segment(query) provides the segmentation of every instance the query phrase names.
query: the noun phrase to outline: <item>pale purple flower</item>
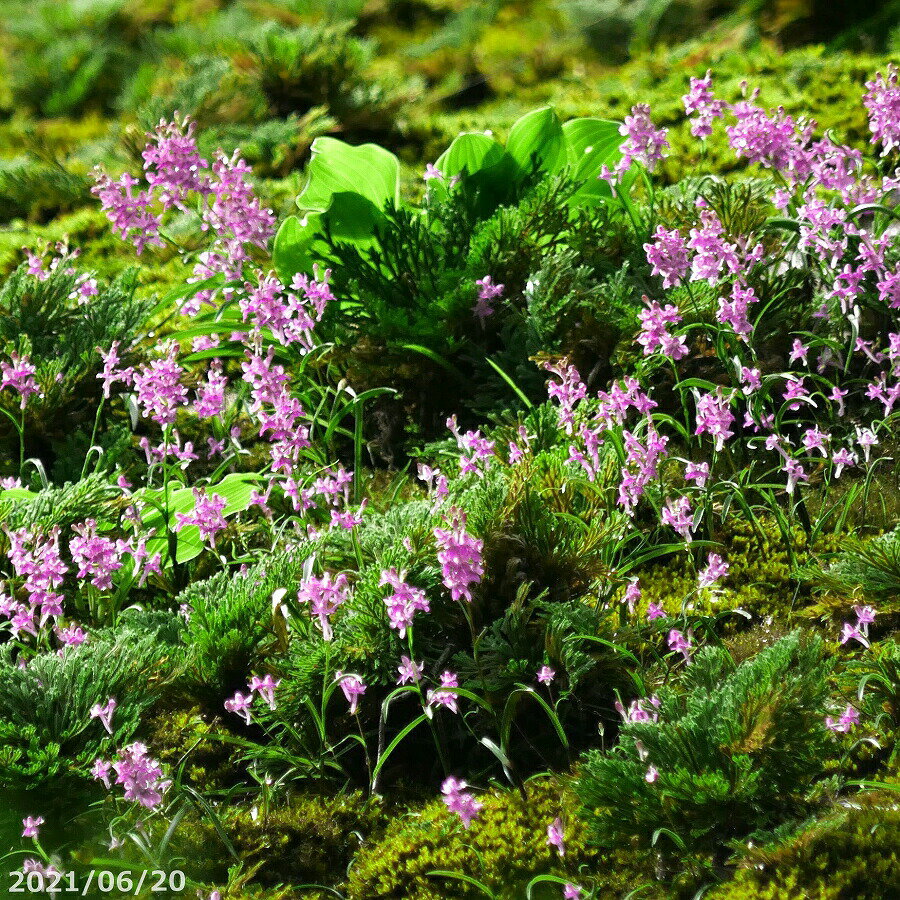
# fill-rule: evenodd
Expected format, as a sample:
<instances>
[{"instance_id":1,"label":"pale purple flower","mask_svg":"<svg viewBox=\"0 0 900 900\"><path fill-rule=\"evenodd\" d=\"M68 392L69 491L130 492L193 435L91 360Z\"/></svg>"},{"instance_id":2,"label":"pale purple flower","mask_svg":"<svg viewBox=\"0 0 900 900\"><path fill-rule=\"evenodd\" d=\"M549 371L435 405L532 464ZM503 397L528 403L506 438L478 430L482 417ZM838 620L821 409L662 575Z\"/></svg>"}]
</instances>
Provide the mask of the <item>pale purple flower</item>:
<instances>
[{"instance_id":1,"label":"pale purple flower","mask_svg":"<svg viewBox=\"0 0 900 900\"><path fill-rule=\"evenodd\" d=\"M110 697L105 705L95 704L90 708L90 717L99 719L106 731L111 735L114 733L111 725L111 719L118 704L115 698Z\"/></svg>"},{"instance_id":2,"label":"pale purple flower","mask_svg":"<svg viewBox=\"0 0 900 900\"><path fill-rule=\"evenodd\" d=\"M658 780L659 776L659 772L654 765L650 765L645 775L645 781L648 783L654 783Z\"/></svg>"},{"instance_id":3,"label":"pale purple flower","mask_svg":"<svg viewBox=\"0 0 900 900\"><path fill-rule=\"evenodd\" d=\"M414 616L417 611L430 612L430 606L424 590L413 587L404 581L406 572L398 573L396 569L382 571L379 586L390 585L394 592L384 599L388 614L390 627L397 630L401 639L405 637L407 629L412 625Z\"/></svg>"},{"instance_id":4,"label":"pale purple flower","mask_svg":"<svg viewBox=\"0 0 900 900\"><path fill-rule=\"evenodd\" d=\"M207 189L207 177L200 173L208 166L208 162L200 157L194 138L196 124L188 119L179 120L177 116L171 124L161 120L155 131L151 134L143 152L145 176L148 183L155 191L164 209L175 206L187 211L186 201L190 192L205 193Z\"/></svg>"},{"instance_id":5,"label":"pale purple flower","mask_svg":"<svg viewBox=\"0 0 900 900\"><path fill-rule=\"evenodd\" d=\"M681 653L686 663L690 663L692 645L690 639L677 630L672 628L669 633L667 640L669 648L674 652Z\"/></svg>"},{"instance_id":6,"label":"pale purple flower","mask_svg":"<svg viewBox=\"0 0 900 900\"><path fill-rule=\"evenodd\" d=\"M894 147L900 147L900 83L898 83L898 67L893 63L889 67L886 79L882 73L877 73L876 78L866 83L867 92L863 101L869 113L869 126L872 133L871 143L882 145L881 156L886 156Z\"/></svg>"},{"instance_id":7,"label":"pale purple flower","mask_svg":"<svg viewBox=\"0 0 900 900\"><path fill-rule=\"evenodd\" d=\"M563 900L580 900L582 891L581 888L571 883L567 883L564 885L563 896Z\"/></svg>"},{"instance_id":8,"label":"pale purple flower","mask_svg":"<svg viewBox=\"0 0 900 900\"><path fill-rule=\"evenodd\" d=\"M671 526L688 544L692 539L692 533L696 525L695 517L689 501L687 497L682 496L673 500L669 500L663 509L661 515L662 524Z\"/></svg>"},{"instance_id":9,"label":"pale purple flower","mask_svg":"<svg viewBox=\"0 0 900 900\"><path fill-rule=\"evenodd\" d=\"M280 678L275 680L271 674L266 674L262 679L257 676L252 676L250 682L249 687L251 694L255 692L261 696L272 711L276 710L276 703L274 694L275 690L281 682Z\"/></svg>"},{"instance_id":10,"label":"pale purple flower","mask_svg":"<svg viewBox=\"0 0 900 900\"><path fill-rule=\"evenodd\" d=\"M648 307L640 312L641 332L636 341L644 348L644 355L650 355L658 351L672 360L679 360L689 353L683 336L671 335L667 326L680 324L681 318L676 306L669 304L664 307L654 300ZM646 303L649 298L643 297Z\"/></svg>"},{"instance_id":11,"label":"pale purple flower","mask_svg":"<svg viewBox=\"0 0 900 900\"><path fill-rule=\"evenodd\" d=\"M863 646L869 648L869 642L866 636L856 623L844 622L840 642L841 646L847 643L851 640L855 640Z\"/></svg>"},{"instance_id":12,"label":"pale purple flower","mask_svg":"<svg viewBox=\"0 0 900 900\"><path fill-rule=\"evenodd\" d=\"M549 665L544 665L537 671L537 679L539 683L547 685L553 682L556 675L556 673Z\"/></svg>"},{"instance_id":13,"label":"pale purple flower","mask_svg":"<svg viewBox=\"0 0 900 900\"><path fill-rule=\"evenodd\" d=\"M713 553L709 553L706 568L699 573L699 587L710 587L722 578L726 576L729 570L729 564L725 561L717 554Z\"/></svg>"},{"instance_id":14,"label":"pale purple flower","mask_svg":"<svg viewBox=\"0 0 900 900\"><path fill-rule=\"evenodd\" d=\"M170 341L163 346L163 356L134 371L133 381L138 400L144 416L152 419L163 427L174 423L178 408L186 404L187 388L180 382L184 371L177 361L179 349L176 341Z\"/></svg>"},{"instance_id":15,"label":"pale purple flower","mask_svg":"<svg viewBox=\"0 0 900 900\"><path fill-rule=\"evenodd\" d=\"M102 209L106 214L113 228L123 240L132 240L139 255L147 245L165 246L158 232L161 225L161 216L152 212L153 198L150 191L133 191L139 180L126 171L118 181L114 181L107 175L96 169L94 173L95 184L90 191L100 199Z\"/></svg>"},{"instance_id":16,"label":"pale purple flower","mask_svg":"<svg viewBox=\"0 0 900 900\"><path fill-rule=\"evenodd\" d=\"M857 616L858 622L860 625L865 626L874 622L876 614L875 610L871 607L867 606L854 605L853 609Z\"/></svg>"},{"instance_id":17,"label":"pale purple flower","mask_svg":"<svg viewBox=\"0 0 900 900\"><path fill-rule=\"evenodd\" d=\"M686 241L677 230L667 230L661 226L657 226L654 242L643 245L647 260L652 267L652 274L662 276L664 290L676 286L686 275L690 268L690 263Z\"/></svg>"},{"instance_id":18,"label":"pale purple flower","mask_svg":"<svg viewBox=\"0 0 900 900\"><path fill-rule=\"evenodd\" d=\"M120 368L121 359L118 354L120 340L112 341L110 348L106 353L99 346L97 350L103 361L103 369L96 377L103 382L103 397L109 399L112 385L118 382L129 385L133 382L134 369L130 367Z\"/></svg>"},{"instance_id":19,"label":"pale purple flower","mask_svg":"<svg viewBox=\"0 0 900 900\"><path fill-rule=\"evenodd\" d=\"M458 676L454 673L448 670L441 674L441 683L439 687L429 690L427 694L427 702L430 707L444 706L449 709L454 713L458 713L458 693L452 689L459 687Z\"/></svg>"},{"instance_id":20,"label":"pale purple flower","mask_svg":"<svg viewBox=\"0 0 900 900\"><path fill-rule=\"evenodd\" d=\"M10 362L0 362L0 390L8 387L20 394L20 408L24 410L31 395L41 394L34 376L37 370L26 353L20 356L14 352L10 357Z\"/></svg>"},{"instance_id":21,"label":"pale purple flower","mask_svg":"<svg viewBox=\"0 0 900 900\"><path fill-rule=\"evenodd\" d=\"M688 462L685 468L685 480L695 482L700 489L704 488L710 476L710 467L709 463L703 462L702 463Z\"/></svg>"},{"instance_id":22,"label":"pale purple flower","mask_svg":"<svg viewBox=\"0 0 900 900\"><path fill-rule=\"evenodd\" d=\"M112 767L110 762L100 759L94 761L91 771L92 777L96 780L102 781L107 789L111 788L110 775Z\"/></svg>"},{"instance_id":23,"label":"pale purple flower","mask_svg":"<svg viewBox=\"0 0 900 900\"><path fill-rule=\"evenodd\" d=\"M648 622L658 618L666 618L667 614L661 605L651 601L648 606L647 615Z\"/></svg>"},{"instance_id":24,"label":"pale purple flower","mask_svg":"<svg viewBox=\"0 0 900 900\"><path fill-rule=\"evenodd\" d=\"M135 743L120 751L120 759L111 766L117 774L116 783L123 785L125 798L139 803L146 808L152 809L159 805L165 792L172 782L162 778L163 773L159 763L148 756L146 746L140 743Z\"/></svg>"},{"instance_id":25,"label":"pale purple flower","mask_svg":"<svg viewBox=\"0 0 900 900\"><path fill-rule=\"evenodd\" d=\"M346 575L341 573L332 581L331 574L327 572L322 578L310 577L303 582L297 594L298 602L303 603L309 603L311 615L318 618L325 640L329 642L334 634L329 620L335 613L350 597L350 590Z\"/></svg>"},{"instance_id":26,"label":"pale purple flower","mask_svg":"<svg viewBox=\"0 0 900 900\"><path fill-rule=\"evenodd\" d=\"M473 312L476 318L483 320L494 313L491 302L502 295L505 287L503 284L493 284L491 275L487 275L481 279L475 280L479 290L478 298L474 307Z\"/></svg>"},{"instance_id":27,"label":"pale purple flower","mask_svg":"<svg viewBox=\"0 0 900 900\"><path fill-rule=\"evenodd\" d=\"M654 709L648 710L644 708L644 700L640 699L634 700L627 709L618 699L613 706L622 717L624 724L635 724L633 723L646 724L658 722L658 714L655 710L660 706L660 701L655 695L649 698L649 702Z\"/></svg>"},{"instance_id":28,"label":"pale purple flower","mask_svg":"<svg viewBox=\"0 0 900 900\"><path fill-rule=\"evenodd\" d=\"M35 817L29 816L23 820L23 827L22 838L33 838L37 839L39 836L39 827L44 824L44 820L41 816Z\"/></svg>"},{"instance_id":29,"label":"pale purple flower","mask_svg":"<svg viewBox=\"0 0 900 900\"><path fill-rule=\"evenodd\" d=\"M463 599L472 602L471 586L480 582L484 574L484 567L482 557L483 541L475 538L464 531L464 522L460 519L454 519L450 530L435 528L434 533L439 551L437 557L442 567L443 583L450 591L453 601Z\"/></svg>"},{"instance_id":30,"label":"pale purple flower","mask_svg":"<svg viewBox=\"0 0 900 900\"><path fill-rule=\"evenodd\" d=\"M403 685L409 683L417 683L421 680L423 669L422 664L418 664L407 656L402 654L401 659L401 663L398 667L399 677L397 681L397 685Z\"/></svg>"},{"instance_id":31,"label":"pale purple flower","mask_svg":"<svg viewBox=\"0 0 900 900\"><path fill-rule=\"evenodd\" d=\"M715 450L722 451L725 442L734 434L730 427L735 421L734 417L730 410L730 399L723 396L722 389L718 388L715 394L709 393L696 397L697 410L695 436L708 432L715 441Z\"/></svg>"},{"instance_id":32,"label":"pale purple flower","mask_svg":"<svg viewBox=\"0 0 900 900\"><path fill-rule=\"evenodd\" d=\"M230 698L224 702L225 709L243 718L248 726L251 724L251 715L252 693L245 696L242 692L238 691Z\"/></svg>"},{"instance_id":33,"label":"pale purple flower","mask_svg":"<svg viewBox=\"0 0 900 900\"><path fill-rule=\"evenodd\" d=\"M563 857L565 852L563 823L560 817L556 817L553 822L548 825L547 830L547 845L556 848L560 857Z\"/></svg>"},{"instance_id":34,"label":"pale purple flower","mask_svg":"<svg viewBox=\"0 0 900 900\"><path fill-rule=\"evenodd\" d=\"M620 134L627 139L618 147L622 157L616 167L616 172L621 173L630 167L633 161L639 162L652 172L655 168L657 163L663 159L669 146L665 129L655 129L651 120L649 104L636 104L631 109L630 115L627 115L619 129Z\"/></svg>"},{"instance_id":35,"label":"pale purple flower","mask_svg":"<svg viewBox=\"0 0 900 900\"><path fill-rule=\"evenodd\" d=\"M431 163L427 163L425 169L423 180L428 181L434 179L442 181L444 178L444 174Z\"/></svg>"},{"instance_id":36,"label":"pale purple flower","mask_svg":"<svg viewBox=\"0 0 900 900\"><path fill-rule=\"evenodd\" d=\"M112 574L123 566L121 558L126 548L124 541L115 541L96 533L96 520L88 519L83 523L72 527L76 535L69 541L69 549L73 560L78 567L78 578L90 578L91 584L99 590L110 590L112 586Z\"/></svg>"},{"instance_id":37,"label":"pale purple flower","mask_svg":"<svg viewBox=\"0 0 900 900\"><path fill-rule=\"evenodd\" d=\"M187 526L198 526L202 539L209 541L211 548L215 543L215 535L226 528L228 524L223 514L227 502L226 498L216 494L209 495L201 488L192 488L195 502L193 513L176 513L176 523L173 530L178 531Z\"/></svg>"},{"instance_id":38,"label":"pale purple flower","mask_svg":"<svg viewBox=\"0 0 900 900\"><path fill-rule=\"evenodd\" d=\"M359 698L366 692L367 686L361 677L355 674L345 674L339 671L335 674L335 680L339 681L341 689L349 705L349 711L352 716L357 713Z\"/></svg>"},{"instance_id":39,"label":"pale purple flower","mask_svg":"<svg viewBox=\"0 0 900 900\"><path fill-rule=\"evenodd\" d=\"M855 726L859 724L859 714L856 709L848 705L845 710L837 720L830 716L825 717L825 724L828 729L837 733L847 733Z\"/></svg>"},{"instance_id":40,"label":"pale purple flower","mask_svg":"<svg viewBox=\"0 0 900 900\"><path fill-rule=\"evenodd\" d=\"M627 606L629 614L633 614L635 610L636 605L640 600L642 594L638 578L634 576L629 582L626 588L623 599Z\"/></svg>"},{"instance_id":41,"label":"pale purple flower","mask_svg":"<svg viewBox=\"0 0 900 900\"><path fill-rule=\"evenodd\" d=\"M467 783L463 780L450 776L443 781L441 789L443 795L442 799L449 810L459 816L465 829L469 828L473 820L477 818L483 806L472 794L466 791Z\"/></svg>"},{"instance_id":42,"label":"pale purple flower","mask_svg":"<svg viewBox=\"0 0 900 900\"><path fill-rule=\"evenodd\" d=\"M726 104L722 100L715 98L712 92L712 71L708 71L703 78L690 77L690 92L683 96L682 100L686 113L689 117L696 116L691 123L691 132L695 137L704 138L712 134L712 121L716 118L723 118Z\"/></svg>"}]
</instances>

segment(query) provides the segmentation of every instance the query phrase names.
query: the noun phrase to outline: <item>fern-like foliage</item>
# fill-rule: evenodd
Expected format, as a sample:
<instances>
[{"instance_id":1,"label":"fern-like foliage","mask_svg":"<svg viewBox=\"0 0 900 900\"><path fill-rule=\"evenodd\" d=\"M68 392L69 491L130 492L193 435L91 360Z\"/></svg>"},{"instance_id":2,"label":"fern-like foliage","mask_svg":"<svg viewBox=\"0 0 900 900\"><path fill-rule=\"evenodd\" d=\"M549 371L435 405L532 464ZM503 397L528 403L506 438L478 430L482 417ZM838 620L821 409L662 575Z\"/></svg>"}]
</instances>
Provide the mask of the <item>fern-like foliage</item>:
<instances>
[{"instance_id":1,"label":"fern-like foliage","mask_svg":"<svg viewBox=\"0 0 900 900\"><path fill-rule=\"evenodd\" d=\"M181 651L170 616L144 616L125 617L120 628L91 635L85 643L60 654L50 652L34 656L25 668L19 668L7 646L0 656L0 784L35 785L65 776L86 775L93 761L127 742L136 732L143 712L156 701L179 667ZM118 702L112 718L113 733L108 735L100 721L89 716L92 705L105 705L111 696Z\"/></svg>"},{"instance_id":2,"label":"fern-like foliage","mask_svg":"<svg viewBox=\"0 0 900 900\"><path fill-rule=\"evenodd\" d=\"M586 755L576 785L601 845L612 847L634 842L641 847L678 848L698 862L720 861L728 843L759 829L804 816L808 788L822 775L827 758L827 736L822 717L829 663L823 659L822 641L796 631L735 668L720 649L707 648L697 654L680 689L662 691L658 722L624 724L617 747L609 752L592 751ZM658 779L646 776L651 765L658 773Z\"/></svg>"}]
</instances>

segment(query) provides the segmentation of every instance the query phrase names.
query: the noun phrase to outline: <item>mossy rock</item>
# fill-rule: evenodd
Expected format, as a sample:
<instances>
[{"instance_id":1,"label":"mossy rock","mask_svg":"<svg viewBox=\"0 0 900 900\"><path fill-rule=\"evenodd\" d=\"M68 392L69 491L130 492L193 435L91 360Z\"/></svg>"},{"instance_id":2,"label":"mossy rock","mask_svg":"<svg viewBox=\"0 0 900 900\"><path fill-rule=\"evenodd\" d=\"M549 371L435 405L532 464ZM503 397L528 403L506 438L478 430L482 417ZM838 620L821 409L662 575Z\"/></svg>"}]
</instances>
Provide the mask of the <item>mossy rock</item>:
<instances>
[{"instance_id":1,"label":"mossy rock","mask_svg":"<svg viewBox=\"0 0 900 900\"><path fill-rule=\"evenodd\" d=\"M900 896L900 800L896 794L874 793L849 800L851 806L807 827L780 845L755 854L731 881L707 895L712 900L780 900L804 897L819 900L867 900Z\"/></svg>"}]
</instances>

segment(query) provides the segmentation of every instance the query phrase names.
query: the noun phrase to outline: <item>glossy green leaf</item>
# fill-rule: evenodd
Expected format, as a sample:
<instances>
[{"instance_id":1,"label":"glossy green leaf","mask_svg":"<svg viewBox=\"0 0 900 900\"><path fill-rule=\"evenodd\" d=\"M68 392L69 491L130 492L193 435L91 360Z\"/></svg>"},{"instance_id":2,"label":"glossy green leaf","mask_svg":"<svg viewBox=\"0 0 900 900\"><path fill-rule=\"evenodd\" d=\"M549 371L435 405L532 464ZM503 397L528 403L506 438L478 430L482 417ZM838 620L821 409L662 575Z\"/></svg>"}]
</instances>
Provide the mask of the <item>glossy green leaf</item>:
<instances>
[{"instance_id":1,"label":"glossy green leaf","mask_svg":"<svg viewBox=\"0 0 900 900\"><path fill-rule=\"evenodd\" d=\"M558 117L552 107L545 107L529 113L522 117L513 125L506 144L507 151L517 164L521 171L529 172L536 163L540 170L553 174L560 172L567 162L567 146L562 126Z\"/></svg>"}]
</instances>

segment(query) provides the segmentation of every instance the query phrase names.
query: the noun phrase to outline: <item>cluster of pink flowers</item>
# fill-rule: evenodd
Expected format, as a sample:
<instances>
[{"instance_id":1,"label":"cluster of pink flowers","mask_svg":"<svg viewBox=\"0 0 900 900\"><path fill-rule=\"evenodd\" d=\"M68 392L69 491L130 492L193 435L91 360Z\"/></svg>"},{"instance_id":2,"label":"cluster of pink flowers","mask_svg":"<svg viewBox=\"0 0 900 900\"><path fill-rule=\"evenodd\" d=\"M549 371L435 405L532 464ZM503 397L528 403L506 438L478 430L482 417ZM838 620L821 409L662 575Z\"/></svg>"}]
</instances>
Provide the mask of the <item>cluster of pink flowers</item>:
<instances>
[{"instance_id":1,"label":"cluster of pink flowers","mask_svg":"<svg viewBox=\"0 0 900 900\"><path fill-rule=\"evenodd\" d=\"M430 612L430 604L423 590L411 586L404 581L405 573L399 573L394 568L382 572L378 586L390 585L394 591L384 601L387 608L390 627L397 630L401 639L405 638L407 629L412 626L414 616L417 611Z\"/></svg>"},{"instance_id":2,"label":"cluster of pink flowers","mask_svg":"<svg viewBox=\"0 0 900 900\"><path fill-rule=\"evenodd\" d=\"M459 816L464 827L468 829L473 821L478 817L483 807L482 803L476 799L472 793L467 791L468 785L465 781L451 776L444 780L441 789L443 795L442 799L449 810Z\"/></svg>"},{"instance_id":3,"label":"cluster of pink flowers","mask_svg":"<svg viewBox=\"0 0 900 900\"><path fill-rule=\"evenodd\" d=\"M30 396L37 395L41 393L35 378L37 370L27 354L21 355L12 352L9 362L4 361L0 362L0 390L10 388L20 395L20 408L24 410Z\"/></svg>"},{"instance_id":4,"label":"cluster of pink flowers","mask_svg":"<svg viewBox=\"0 0 900 900\"><path fill-rule=\"evenodd\" d=\"M865 647L869 647L868 632L868 626L875 621L875 610L868 606L855 605L854 610L857 618L855 623L844 622L840 642L842 646L853 639Z\"/></svg>"},{"instance_id":5,"label":"cluster of pink flowers","mask_svg":"<svg viewBox=\"0 0 900 900\"><path fill-rule=\"evenodd\" d=\"M474 316L482 321L493 314L493 301L502 296L505 288L504 284L494 284L490 275L486 275L484 278L476 280L476 284L479 290L477 301L473 309Z\"/></svg>"},{"instance_id":6,"label":"cluster of pink flowers","mask_svg":"<svg viewBox=\"0 0 900 900\"><path fill-rule=\"evenodd\" d=\"M201 488L192 488L195 503L193 512L187 513L176 513L175 531L179 531L187 526L197 526L203 540L209 541L211 548L215 543L215 535L226 528L228 524L223 514L227 504L227 499L217 494L207 495L206 491Z\"/></svg>"},{"instance_id":7,"label":"cluster of pink flowers","mask_svg":"<svg viewBox=\"0 0 900 900\"><path fill-rule=\"evenodd\" d=\"M350 598L350 589L346 575L341 573L333 581L331 574L327 572L320 578L312 576L302 583L297 594L297 598L300 603L308 603L310 607L310 612L313 617L317 618L325 640L330 641L334 635L330 620L335 613Z\"/></svg>"},{"instance_id":8,"label":"cluster of pink flowers","mask_svg":"<svg viewBox=\"0 0 900 900\"><path fill-rule=\"evenodd\" d=\"M251 711L254 695L260 696L265 702L269 709L274 711L277 707L275 696L275 691L281 682L270 674L261 677L252 675L246 694L238 691L230 698L224 702L225 709L243 718L247 725L251 725Z\"/></svg>"},{"instance_id":9,"label":"cluster of pink flowers","mask_svg":"<svg viewBox=\"0 0 900 900\"><path fill-rule=\"evenodd\" d=\"M103 782L108 790L111 786L111 772L115 772L115 784L123 785L125 798L149 809L155 808L162 802L163 796L170 786L171 781L163 777L163 772L158 762L149 756L147 747L143 743L135 742L119 751L118 760L111 763L101 759L95 761L92 772L94 778Z\"/></svg>"},{"instance_id":10,"label":"cluster of pink flowers","mask_svg":"<svg viewBox=\"0 0 900 900\"><path fill-rule=\"evenodd\" d=\"M471 587L480 582L484 574L484 566L482 557L483 541L466 533L464 517L458 516L453 519L450 529L434 528L434 534L438 548L437 557L442 569L443 583L450 592L454 601L465 600L470 603L472 599Z\"/></svg>"}]
</instances>

